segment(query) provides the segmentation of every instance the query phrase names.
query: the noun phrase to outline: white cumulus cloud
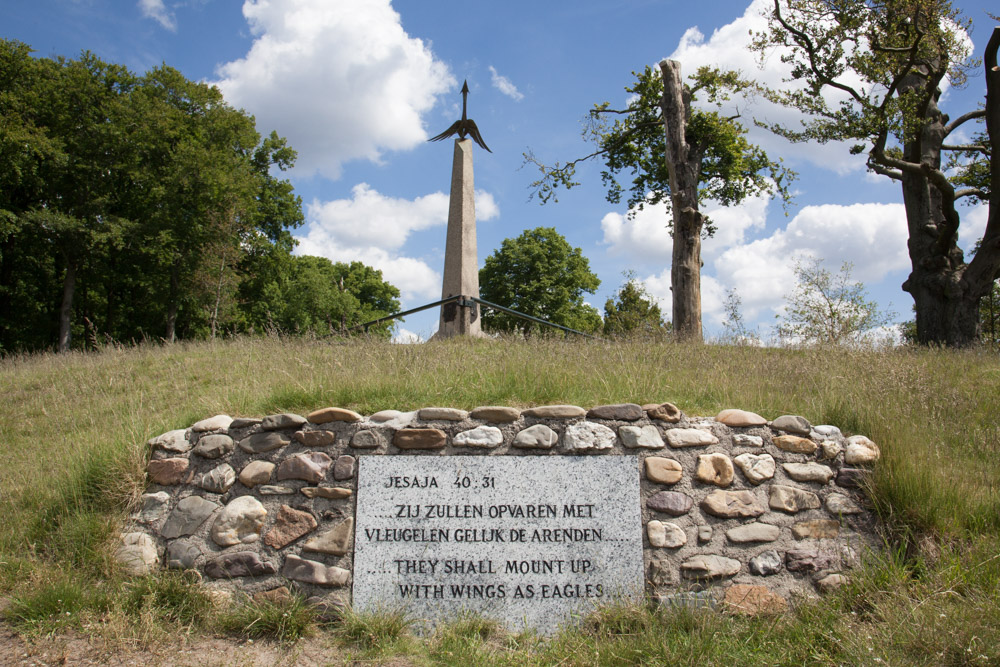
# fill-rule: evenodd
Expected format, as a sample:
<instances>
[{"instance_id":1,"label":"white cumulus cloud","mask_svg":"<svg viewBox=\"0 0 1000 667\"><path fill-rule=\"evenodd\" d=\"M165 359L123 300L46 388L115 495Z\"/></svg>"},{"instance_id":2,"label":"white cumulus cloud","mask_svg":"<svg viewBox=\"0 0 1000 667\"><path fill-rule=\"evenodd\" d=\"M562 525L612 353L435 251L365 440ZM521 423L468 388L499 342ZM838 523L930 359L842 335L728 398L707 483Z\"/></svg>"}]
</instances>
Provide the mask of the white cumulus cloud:
<instances>
[{"instance_id":1,"label":"white cumulus cloud","mask_svg":"<svg viewBox=\"0 0 1000 667\"><path fill-rule=\"evenodd\" d=\"M768 200L750 201L746 208L722 209L714 214L720 225L715 238L706 240L703 246L702 293L702 311L704 324L719 326L724 318L724 305L727 291L735 288L742 301L743 315L747 322L767 321L783 307L785 297L795 285L795 261L811 257L822 259L827 269L836 272L845 261L853 264L852 277L868 284L878 283L892 272L904 272L909 268L905 211L901 204L866 204L805 206L785 227L760 238L750 238L763 232ZM634 262L642 254L643 222L640 218L617 225L618 220L608 215L602 222L610 249ZM657 241L650 255L661 258L664 268L640 279L647 290L657 298L666 317L671 311L670 268L671 244L668 236L664 242ZM976 226L980 221L972 214L969 225ZM722 220L722 213L732 216L732 220Z\"/></svg>"},{"instance_id":2,"label":"white cumulus cloud","mask_svg":"<svg viewBox=\"0 0 1000 667\"><path fill-rule=\"evenodd\" d=\"M176 31L177 27L176 21L171 11L169 11L165 5L163 0L139 0L138 6L144 17L152 19L156 21L164 28L171 31Z\"/></svg>"},{"instance_id":3,"label":"white cumulus cloud","mask_svg":"<svg viewBox=\"0 0 1000 667\"><path fill-rule=\"evenodd\" d=\"M218 66L216 84L221 88L229 102L254 114L261 131L277 130L299 153L297 171L339 178L343 163L357 159L379 161L384 151L410 149L428 138L421 117L434 106L436 98L456 83L445 64L436 59L427 44L408 35L388 0L245 0L242 11L256 39L245 57Z\"/></svg>"},{"instance_id":4,"label":"white cumulus cloud","mask_svg":"<svg viewBox=\"0 0 1000 667\"><path fill-rule=\"evenodd\" d=\"M399 288L404 302L419 298L426 299L440 295L442 275L430 266L425 259L406 255L404 247L411 233L447 224L449 195L437 192L410 200L391 197L378 192L363 182L352 188L351 198L324 202L314 200L306 206L306 225L304 235L298 237L297 254L323 256L335 262L360 261L381 271L387 281ZM487 220L499 216L499 208L490 192L476 190L477 220Z\"/></svg>"},{"instance_id":5,"label":"white cumulus cloud","mask_svg":"<svg viewBox=\"0 0 1000 667\"><path fill-rule=\"evenodd\" d=\"M524 96L508 78L499 74L495 68L491 65L489 69L491 73L491 79L492 85L505 95L516 101L524 100Z\"/></svg>"}]
</instances>

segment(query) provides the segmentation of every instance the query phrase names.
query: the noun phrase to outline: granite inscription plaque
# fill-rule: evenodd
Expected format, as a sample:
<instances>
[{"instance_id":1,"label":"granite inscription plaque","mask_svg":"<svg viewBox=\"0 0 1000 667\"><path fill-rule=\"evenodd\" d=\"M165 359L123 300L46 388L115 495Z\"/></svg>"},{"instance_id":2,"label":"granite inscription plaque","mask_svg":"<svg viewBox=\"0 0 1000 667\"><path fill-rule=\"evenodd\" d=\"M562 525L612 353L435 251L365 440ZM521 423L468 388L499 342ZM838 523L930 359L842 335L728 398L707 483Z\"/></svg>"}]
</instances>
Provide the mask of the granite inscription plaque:
<instances>
[{"instance_id":1,"label":"granite inscription plaque","mask_svg":"<svg viewBox=\"0 0 1000 667\"><path fill-rule=\"evenodd\" d=\"M353 603L358 610L403 609L416 621L432 623L470 611L501 620L511 631L531 627L546 633L617 597L639 598L643 590L642 532L639 493L639 465L634 457L365 456L359 460L355 540Z\"/></svg>"}]
</instances>

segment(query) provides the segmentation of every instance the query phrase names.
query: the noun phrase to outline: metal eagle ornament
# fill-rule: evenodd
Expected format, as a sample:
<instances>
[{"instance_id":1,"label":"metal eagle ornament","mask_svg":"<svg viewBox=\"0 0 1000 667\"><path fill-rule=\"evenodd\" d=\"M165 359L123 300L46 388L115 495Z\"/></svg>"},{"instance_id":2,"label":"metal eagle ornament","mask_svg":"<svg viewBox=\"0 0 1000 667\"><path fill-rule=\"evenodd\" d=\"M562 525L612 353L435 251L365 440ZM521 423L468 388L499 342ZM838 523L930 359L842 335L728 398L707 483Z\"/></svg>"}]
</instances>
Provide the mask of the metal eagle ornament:
<instances>
[{"instance_id":1,"label":"metal eagle ornament","mask_svg":"<svg viewBox=\"0 0 1000 667\"><path fill-rule=\"evenodd\" d=\"M467 98L469 91L467 81L464 81L461 92L463 97L463 103L462 118L451 125L447 130L436 136L429 139L429 141L440 141L452 136L458 135L459 139L465 139L468 134L476 143L489 152L492 152L485 143L480 134L475 122L471 119L467 117Z\"/></svg>"}]
</instances>

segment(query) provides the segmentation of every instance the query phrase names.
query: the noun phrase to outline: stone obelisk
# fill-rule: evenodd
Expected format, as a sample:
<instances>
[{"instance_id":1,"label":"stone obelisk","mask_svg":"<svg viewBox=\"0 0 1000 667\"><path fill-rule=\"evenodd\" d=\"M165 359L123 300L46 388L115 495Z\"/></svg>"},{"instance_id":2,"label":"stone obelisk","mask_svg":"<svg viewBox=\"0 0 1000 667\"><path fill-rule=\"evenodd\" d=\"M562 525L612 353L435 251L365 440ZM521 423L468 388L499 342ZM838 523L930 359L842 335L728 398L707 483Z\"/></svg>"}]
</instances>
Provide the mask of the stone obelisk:
<instances>
[{"instance_id":1,"label":"stone obelisk","mask_svg":"<svg viewBox=\"0 0 1000 667\"><path fill-rule=\"evenodd\" d=\"M479 297L479 290L472 148L473 142L469 139L455 139L442 289L442 299L454 296ZM434 338L442 339L458 335L482 336L478 304L452 302L442 306L438 331Z\"/></svg>"},{"instance_id":2,"label":"stone obelisk","mask_svg":"<svg viewBox=\"0 0 1000 667\"><path fill-rule=\"evenodd\" d=\"M479 306L468 297L479 297L472 149L473 141L491 153L483 140L474 121L467 116L467 100L469 89L466 81L462 87L463 103L462 117L444 132L430 139L435 142L456 135L453 163L442 291L442 300L454 296L466 297L442 305L438 331L431 339L442 339L460 335L479 337L483 335L479 315Z\"/></svg>"}]
</instances>

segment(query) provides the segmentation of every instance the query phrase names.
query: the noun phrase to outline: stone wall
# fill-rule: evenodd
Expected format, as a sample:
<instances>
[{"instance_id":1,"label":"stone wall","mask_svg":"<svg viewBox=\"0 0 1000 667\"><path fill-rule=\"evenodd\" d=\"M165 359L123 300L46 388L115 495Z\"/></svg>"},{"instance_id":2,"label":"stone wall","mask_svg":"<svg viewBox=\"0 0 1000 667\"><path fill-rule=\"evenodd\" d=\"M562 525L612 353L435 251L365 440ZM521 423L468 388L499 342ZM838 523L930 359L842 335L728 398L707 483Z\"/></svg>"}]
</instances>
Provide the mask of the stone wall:
<instances>
[{"instance_id":1,"label":"stone wall","mask_svg":"<svg viewBox=\"0 0 1000 667\"><path fill-rule=\"evenodd\" d=\"M210 587L274 598L294 587L318 604L332 607L350 603L357 463L361 456L624 456L634 458L639 478L647 593L668 604L728 604L747 611L781 611L795 595L811 595L840 585L863 547L871 542L871 521L859 489L867 468L879 459L879 447L861 434L845 438L835 426L814 426L800 416L782 416L772 421L742 410L725 410L713 418L688 417L670 403L654 405L546 406L521 410L508 407L482 407L469 412L448 408L426 408L413 412L384 411L365 417L347 409L324 408L303 416L282 413L258 419L233 419L222 414L150 439L149 486L118 555L125 568L138 575L160 567L197 570Z\"/></svg>"}]
</instances>

